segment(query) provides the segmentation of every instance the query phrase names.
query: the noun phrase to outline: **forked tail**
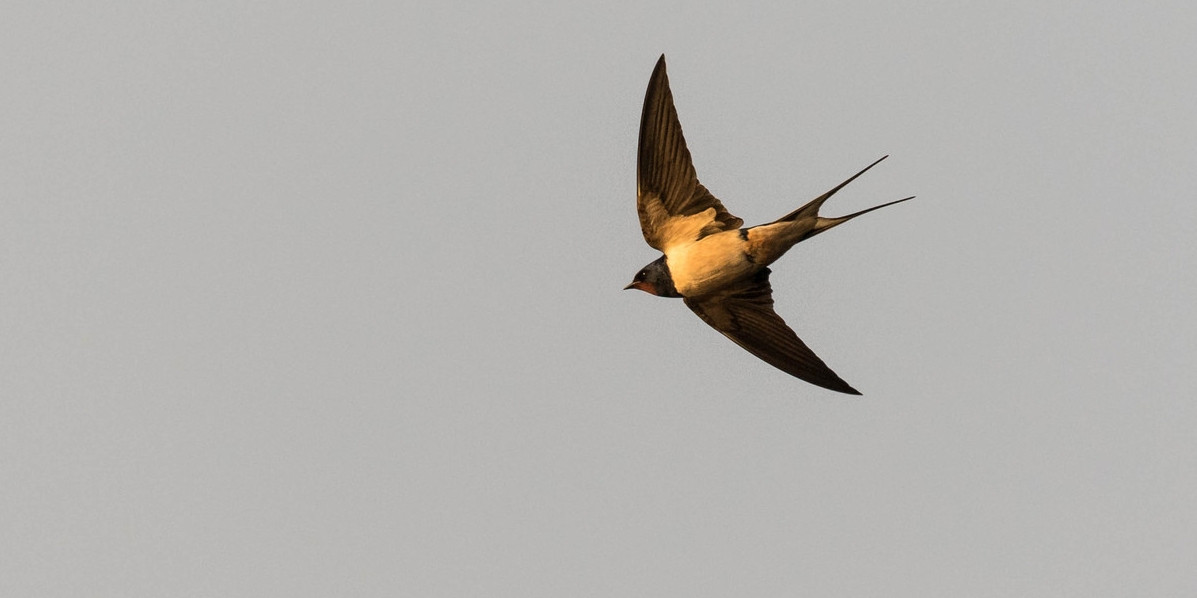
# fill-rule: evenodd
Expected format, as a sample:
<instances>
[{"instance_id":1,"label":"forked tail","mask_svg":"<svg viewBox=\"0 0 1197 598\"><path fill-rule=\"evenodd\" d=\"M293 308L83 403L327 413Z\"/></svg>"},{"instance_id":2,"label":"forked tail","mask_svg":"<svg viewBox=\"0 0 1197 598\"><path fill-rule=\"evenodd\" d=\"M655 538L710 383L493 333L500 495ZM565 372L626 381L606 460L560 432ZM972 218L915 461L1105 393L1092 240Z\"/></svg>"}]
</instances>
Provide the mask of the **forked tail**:
<instances>
[{"instance_id":1,"label":"forked tail","mask_svg":"<svg viewBox=\"0 0 1197 598\"><path fill-rule=\"evenodd\" d=\"M798 241L804 240L850 220L856 217L878 209L913 199L913 196L886 203L851 214L845 216L833 218L826 218L819 216L818 212L822 205L833 195L851 182L888 157L887 154L833 188L796 210L778 219L774 223L810 218L816 220L810 231L803 235Z\"/></svg>"}]
</instances>

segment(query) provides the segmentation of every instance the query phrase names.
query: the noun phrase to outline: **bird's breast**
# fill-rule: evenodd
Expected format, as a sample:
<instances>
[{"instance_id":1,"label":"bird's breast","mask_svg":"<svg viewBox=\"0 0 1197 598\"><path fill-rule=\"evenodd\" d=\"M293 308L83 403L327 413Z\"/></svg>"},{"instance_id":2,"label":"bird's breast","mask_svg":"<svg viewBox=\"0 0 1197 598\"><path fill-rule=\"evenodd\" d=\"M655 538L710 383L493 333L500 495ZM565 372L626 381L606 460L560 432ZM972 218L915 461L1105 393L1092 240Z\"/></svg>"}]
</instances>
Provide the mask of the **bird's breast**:
<instances>
[{"instance_id":1,"label":"bird's breast","mask_svg":"<svg viewBox=\"0 0 1197 598\"><path fill-rule=\"evenodd\" d=\"M697 297L720 289L754 274L765 264L755 264L748 256L748 244L737 229L707 236L693 243L673 247L666 254L670 273L677 291L685 297Z\"/></svg>"}]
</instances>

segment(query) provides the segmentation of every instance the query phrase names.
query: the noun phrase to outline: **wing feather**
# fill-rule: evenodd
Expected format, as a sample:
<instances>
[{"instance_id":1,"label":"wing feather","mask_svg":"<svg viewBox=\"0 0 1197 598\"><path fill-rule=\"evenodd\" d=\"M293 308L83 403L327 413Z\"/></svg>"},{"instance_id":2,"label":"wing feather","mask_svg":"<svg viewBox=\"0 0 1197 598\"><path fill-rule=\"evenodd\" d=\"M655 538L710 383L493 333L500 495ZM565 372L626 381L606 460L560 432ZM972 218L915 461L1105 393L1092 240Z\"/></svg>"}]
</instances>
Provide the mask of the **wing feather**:
<instances>
[{"instance_id":1,"label":"wing feather","mask_svg":"<svg viewBox=\"0 0 1197 598\"><path fill-rule=\"evenodd\" d=\"M640 128L637 171L638 191L637 205L643 234L648 245L662 251L675 242L690 242L714 232L738 229L744 222L731 214L698 180L682 131L669 86L663 54L653 72L646 92Z\"/></svg>"},{"instance_id":2,"label":"wing feather","mask_svg":"<svg viewBox=\"0 0 1197 598\"><path fill-rule=\"evenodd\" d=\"M720 292L698 298L684 298L686 305L708 324L757 357L783 371L812 384L847 394L860 394L833 371L807 346L773 309L772 291L768 278L771 270L764 268L754 277Z\"/></svg>"}]
</instances>

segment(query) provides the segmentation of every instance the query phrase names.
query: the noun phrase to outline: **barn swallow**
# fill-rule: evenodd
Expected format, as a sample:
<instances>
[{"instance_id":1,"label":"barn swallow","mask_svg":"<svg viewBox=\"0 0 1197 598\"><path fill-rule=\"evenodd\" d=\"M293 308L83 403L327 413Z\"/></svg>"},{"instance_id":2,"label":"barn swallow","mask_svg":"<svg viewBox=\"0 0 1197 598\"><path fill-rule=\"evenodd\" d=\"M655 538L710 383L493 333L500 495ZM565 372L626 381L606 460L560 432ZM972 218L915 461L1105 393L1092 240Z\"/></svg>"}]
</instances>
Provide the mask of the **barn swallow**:
<instances>
[{"instance_id":1,"label":"barn swallow","mask_svg":"<svg viewBox=\"0 0 1197 598\"><path fill-rule=\"evenodd\" d=\"M816 356L774 310L768 267L796 244L860 215L913 198L909 197L841 217L826 218L819 215L819 208L835 193L888 156L883 157L800 208L768 224L743 228L743 221L729 212L698 180L683 135L668 82L664 55L660 56L647 87L640 126L637 171L637 209L645 241L664 255L641 269L625 289L637 289L662 297L681 298L701 319L753 355L787 373L812 384L843 393L860 395Z\"/></svg>"}]
</instances>

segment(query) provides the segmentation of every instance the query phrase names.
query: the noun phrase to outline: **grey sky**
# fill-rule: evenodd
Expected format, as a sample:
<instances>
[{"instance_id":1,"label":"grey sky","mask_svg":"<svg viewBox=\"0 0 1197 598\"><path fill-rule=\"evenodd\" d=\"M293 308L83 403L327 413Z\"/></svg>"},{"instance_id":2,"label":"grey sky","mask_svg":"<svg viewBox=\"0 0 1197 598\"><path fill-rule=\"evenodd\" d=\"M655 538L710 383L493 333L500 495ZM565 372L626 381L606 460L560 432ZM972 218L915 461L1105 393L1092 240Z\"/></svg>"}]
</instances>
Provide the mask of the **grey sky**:
<instances>
[{"instance_id":1,"label":"grey sky","mask_svg":"<svg viewBox=\"0 0 1197 598\"><path fill-rule=\"evenodd\" d=\"M1075 2L698 5L687 3L233 3L18 3L0 21L0 444L0 596L1179 596L1197 593L1197 240L1196 8L1184 3ZM776 219L886 153L892 157L835 197L825 211L839 215L914 193L919 199L880 211L798 246L772 268L777 309L807 343L865 397L845 397L786 377L723 339L677 302L619 290L656 254L643 243L634 211L634 159L640 104L654 62L662 51L700 180L748 225Z\"/></svg>"}]
</instances>

